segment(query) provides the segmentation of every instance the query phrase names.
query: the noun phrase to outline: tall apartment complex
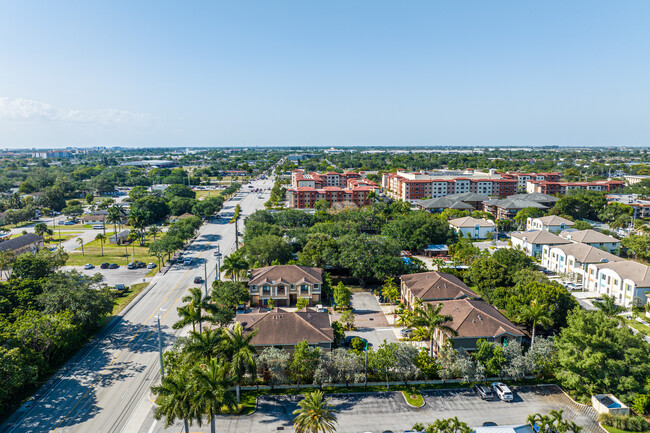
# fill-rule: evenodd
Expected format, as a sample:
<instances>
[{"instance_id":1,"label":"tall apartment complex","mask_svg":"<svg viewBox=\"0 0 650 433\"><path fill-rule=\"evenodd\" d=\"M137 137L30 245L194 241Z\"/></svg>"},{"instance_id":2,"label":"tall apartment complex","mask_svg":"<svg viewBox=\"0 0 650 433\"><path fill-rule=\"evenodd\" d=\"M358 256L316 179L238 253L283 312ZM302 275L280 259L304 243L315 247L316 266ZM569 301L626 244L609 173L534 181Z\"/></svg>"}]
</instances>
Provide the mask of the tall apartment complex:
<instances>
[{"instance_id":1,"label":"tall apartment complex","mask_svg":"<svg viewBox=\"0 0 650 433\"><path fill-rule=\"evenodd\" d=\"M613 180L603 180L587 182L574 182L544 181L532 180L527 182L526 187L528 193L539 193L551 195L557 194L561 195L565 195L568 191L576 189L581 189L599 191L611 191L625 187L625 182Z\"/></svg>"},{"instance_id":2,"label":"tall apartment complex","mask_svg":"<svg viewBox=\"0 0 650 433\"><path fill-rule=\"evenodd\" d=\"M489 173L469 171L463 172L445 171L417 172L409 173L399 169L396 173L385 173L382 177L382 187L389 196L406 201L413 201L431 197L431 198L444 197L449 195L467 193L475 193L486 197L491 196L505 197L516 194L518 190L519 180L518 176L499 173L491 169Z\"/></svg>"},{"instance_id":3,"label":"tall apartment complex","mask_svg":"<svg viewBox=\"0 0 650 433\"><path fill-rule=\"evenodd\" d=\"M325 200L330 206L336 203L351 203L357 206L369 205L368 193L380 187L375 183L363 178L362 174L354 172L348 172L342 173L330 172L322 174L316 173L306 173L300 169L292 171L292 187L286 190L290 208L312 208L318 200Z\"/></svg>"}]
</instances>

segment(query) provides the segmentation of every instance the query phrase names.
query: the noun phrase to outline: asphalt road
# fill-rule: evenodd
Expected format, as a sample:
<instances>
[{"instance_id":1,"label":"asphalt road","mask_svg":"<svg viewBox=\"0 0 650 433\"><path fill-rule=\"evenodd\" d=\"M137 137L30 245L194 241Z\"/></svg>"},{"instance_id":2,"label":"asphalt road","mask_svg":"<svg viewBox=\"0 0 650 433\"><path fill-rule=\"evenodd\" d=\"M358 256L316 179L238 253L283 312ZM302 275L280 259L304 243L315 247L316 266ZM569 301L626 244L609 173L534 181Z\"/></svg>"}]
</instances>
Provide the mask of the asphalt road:
<instances>
[{"instance_id":1,"label":"asphalt road","mask_svg":"<svg viewBox=\"0 0 650 433\"><path fill-rule=\"evenodd\" d=\"M426 405L419 409L408 406L400 392L357 393L329 395L332 404L339 411L337 433L389 432L400 432L408 430L417 422L429 423L435 420L455 416L472 427L480 426L485 422L493 422L499 425L524 424L528 415L536 413L548 414L550 410L564 410L563 416L584 427L584 433L600 433L594 408L573 403L557 386L537 386L533 387L514 387L515 399L511 404L497 400L489 401L481 400L471 389L441 390L423 392ZM293 431L291 425L293 418L292 414L302 396L268 396L259 398L256 412L248 416L217 416L217 431L227 433L261 433L283 431ZM158 423L147 429L145 424L139 433L161 433L182 432L181 422L167 429ZM201 427L195 425L189 429L194 433L206 433L211 430L208 424Z\"/></svg>"},{"instance_id":2,"label":"asphalt road","mask_svg":"<svg viewBox=\"0 0 650 433\"><path fill-rule=\"evenodd\" d=\"M237 203L241 204L242 214L239 229L243 232L243 218L261 208L268 197L268 192L258 199L258 193L249 193L244 189L225 204L221 213L228 217L202 225L196 239L183 255L195 258L191 266L175 265L164 275L156 275L149 286L111 327L105 335L94 340L80 353L80 357L69 362L55 378L36 394L37 398L27 403L6 423L0 427L0 432L22 433L27 432L137 432L146 420L152 406L148 390L158 380L159 372L157 318L159 314L164 347L170 346L178 335L187 330L173 330L172 326L178 319L176 308L182 303L181 299L193 284L194 277L208 275L209 285L216 276L216 259L213 254L218 244L224 257L235 249L234 224L227 223ZM271 188L272 180L254 182L255 187Z\"/></svg>"}]
</instances>

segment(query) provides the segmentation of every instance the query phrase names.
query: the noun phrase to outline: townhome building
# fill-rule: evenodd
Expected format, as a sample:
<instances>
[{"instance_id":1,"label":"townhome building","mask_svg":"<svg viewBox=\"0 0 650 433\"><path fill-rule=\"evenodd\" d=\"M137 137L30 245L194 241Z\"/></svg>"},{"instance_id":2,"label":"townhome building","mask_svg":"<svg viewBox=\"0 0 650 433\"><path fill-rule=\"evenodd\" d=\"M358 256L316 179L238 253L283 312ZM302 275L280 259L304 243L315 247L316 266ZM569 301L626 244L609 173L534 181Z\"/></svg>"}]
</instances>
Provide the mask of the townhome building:
<instances>
[{"instance_id":1,"label":"townhome building","mask_svg":"<svg viewBox=\"0 0 650 433\"><path fill-rule=\"evenodd\" d=\"M457 232L460 237L469 237L473 239L485 239L489 237L490 233L494 234L496 230L496 225L493 220L480 219L469 216L449 220L449 226Z\"/></svg>"},{"instance_id":2,"label":"townhome building","mask_svg":"<svg viewBox=\"0 0 650 433\"><path fill-rule=\"evenodd\" d=\"M636 305L644 305L649 302L650 292L650 267L634 261L628 260L593 264L588 266L587 285L588 290L614 297L616 303L622 306L629 307Z\"/></svg>"},{"instance_id":3,"label":"townhome building","mask_svg":"<svg viewBox=\"0 0 650 433\"><path fill-rule=\"evenodd\" d=\"M579 243L573 243L569 244L556 246L544 245L541 260L542 266L551 271L568 276L571 279L581 283L585 283L589 265L603 263L623 261L624 259L608 252L590 245Z\"/></svg>"},{"instance_id":4,"label":"townhome building","mask_svg":"<svg viewBox=\"0 0 650 433\"><path fill-rule=\"evenodd\" d=\"M562 237L574 242L585 244L598 248L611 253L616 254L620 251L621 241L613 237L592 229L580 230L569 229L564 231L559 234Z\"/></svg>"},{"instance_id":5,"label":"townhome building","mask_svg":"<svg viewBox=\"0 0 650 433\"><path fill-rule=\"evenodd\" d=\"M271 298L276 306L293 306L299 298L307 299L310 305L317 305L321 299L323 280L323 272L321 268L294 265L275 265L251 270L250 277L248 284L251 296L251 305L258 306L267 306Z\"/></svg>"},{"instance_id":6,"label":"townhome building","mask_svg":"<svg viewBox=\"0 0 650 433\"><path fill-rule=\"evenodd\" d=\"M457 277L451 274L434 271L435 272L427 272L403 275L400 277L401 281L401 300L407 307L412 308L417 298L422 302L439 301L467 298L479 298L479 295L473 291L462 281Z\"/></svg>"},{"instance_id":7,"label":"townhome building","mask_svg":"<svg viewBox=\"0 0 650 433\"><path fill-rule=\"evenodd\" d=\"M532 180L527 182L526 187L526 191L529 193L540 193L552 195L566 195L568 191L579 189L598 191L612 191L625 187L625 181L605 180L586 182L556 182Z\"/></svg>"},{"instance_id":8,"label":"townhome building","mask_svg":"<svg viewBox=\"0 0 650 433\"><path fill-rule=\"evenodd\" d=\"M305 341L312 347L317 347L327 351L331 350L334 339L334 331L331 325L329 313L316 311L315 309L305 308L292 312L277 308L270 310L260 308L249 313L239 314L234 318L237 322L241 323L245 334L249 334L257 329L257 334L251 339L251 343L257 352L261 353L265 348L272 347L292 352L298 343Z\"/></svg>"},{"instance_id":9,"label":"townhome building","mask_svg":"<svg viewBox=\"0 0 650 433\"><path fill-rule=\"evenodd\" d=\"M554 246L570 244L570 241L546 230L530 230L532 231L516 232L511 233L511 237L512 247L523 251L530 256L537 257L541 257L544 245Z\"/></svg>"},{"instance_id":10,"label":"townhome building","mask_svg":"<svg viewBox=\"0 0 650 433\"><path fill-rule=\"evenodd\" d=\"M44 247L44 242L43 238L33 233L29 233L9 239L3 238L0 241L0 252L7 251L11 251L16 256L26 253L35 253Z\"/></svg>"},{"instance_id":11,"label":"townhome building","mask_svg":"<svg viewBox=\"0 0 650 433\"><path fill-rule=\"evenodd\" d=\"M546 217L528 218L527 221L527 230L544 230L555 233L559 233L574 226L574 222L564 218L555 215L545 216Z\"/></svg>"}]
</instances>

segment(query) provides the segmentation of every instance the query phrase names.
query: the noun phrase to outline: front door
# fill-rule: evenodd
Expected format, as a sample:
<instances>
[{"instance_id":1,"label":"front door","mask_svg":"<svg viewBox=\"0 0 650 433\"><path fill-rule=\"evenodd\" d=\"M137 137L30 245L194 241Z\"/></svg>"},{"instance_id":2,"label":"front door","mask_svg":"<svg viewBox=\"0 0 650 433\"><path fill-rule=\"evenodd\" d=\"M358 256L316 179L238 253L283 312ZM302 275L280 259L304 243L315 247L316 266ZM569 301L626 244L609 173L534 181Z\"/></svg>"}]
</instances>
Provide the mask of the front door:
<instances>
[{"instance_id":1,"label":"front door","mask_svg":"<svg viewBox=\"0 0 650 433\"><path fill-rule=\"evenodd\" d=\"M297 294L289 294L289 302L290 306L293 305L295 305L297 301Z\"/></svg>"}]
</instances>

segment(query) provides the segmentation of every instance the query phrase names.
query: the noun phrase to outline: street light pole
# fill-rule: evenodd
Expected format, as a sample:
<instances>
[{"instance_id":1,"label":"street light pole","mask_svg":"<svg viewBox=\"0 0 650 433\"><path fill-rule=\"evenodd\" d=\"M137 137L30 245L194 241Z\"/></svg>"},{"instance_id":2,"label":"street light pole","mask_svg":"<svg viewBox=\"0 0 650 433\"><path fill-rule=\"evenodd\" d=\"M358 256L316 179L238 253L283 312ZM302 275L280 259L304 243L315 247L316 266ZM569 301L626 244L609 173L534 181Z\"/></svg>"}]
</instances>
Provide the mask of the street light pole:
<instances>
[{"instance_id":1,"label":"street light pole","mask_svg":"<svg viewBox=\"0 0 650 433\"><path fill-rule=\"evenodd\" d=\"M204 273L205 293L206 299L209 295L208 294L208 288L207 269L207 257L204 262Z\"/></svg>"},{"instance_id":2,"label":"street light pole","mask_svg":"<svg viewBox=\"0 0 650 433\"><path fill-rule=\"evenodd\" d=\"M162 341L162 335L160 321L160 315L161 314L157 315L157 319L159 346L159 358L160 366L161 382L164 378L164 369L163 362Z\"/></svg>"},{"instance_id":3,"label":"street light pole","mask_svg":"<svg viewBox=\"0 0 650 433\"><path fill-rule=\"evenodd\" d=\"M367 352L368 348L366 343L366 346L364 350L365 359L364 363L365 377L364 382L364 386L367 386Z\"/></svg>"}]
</instances>

